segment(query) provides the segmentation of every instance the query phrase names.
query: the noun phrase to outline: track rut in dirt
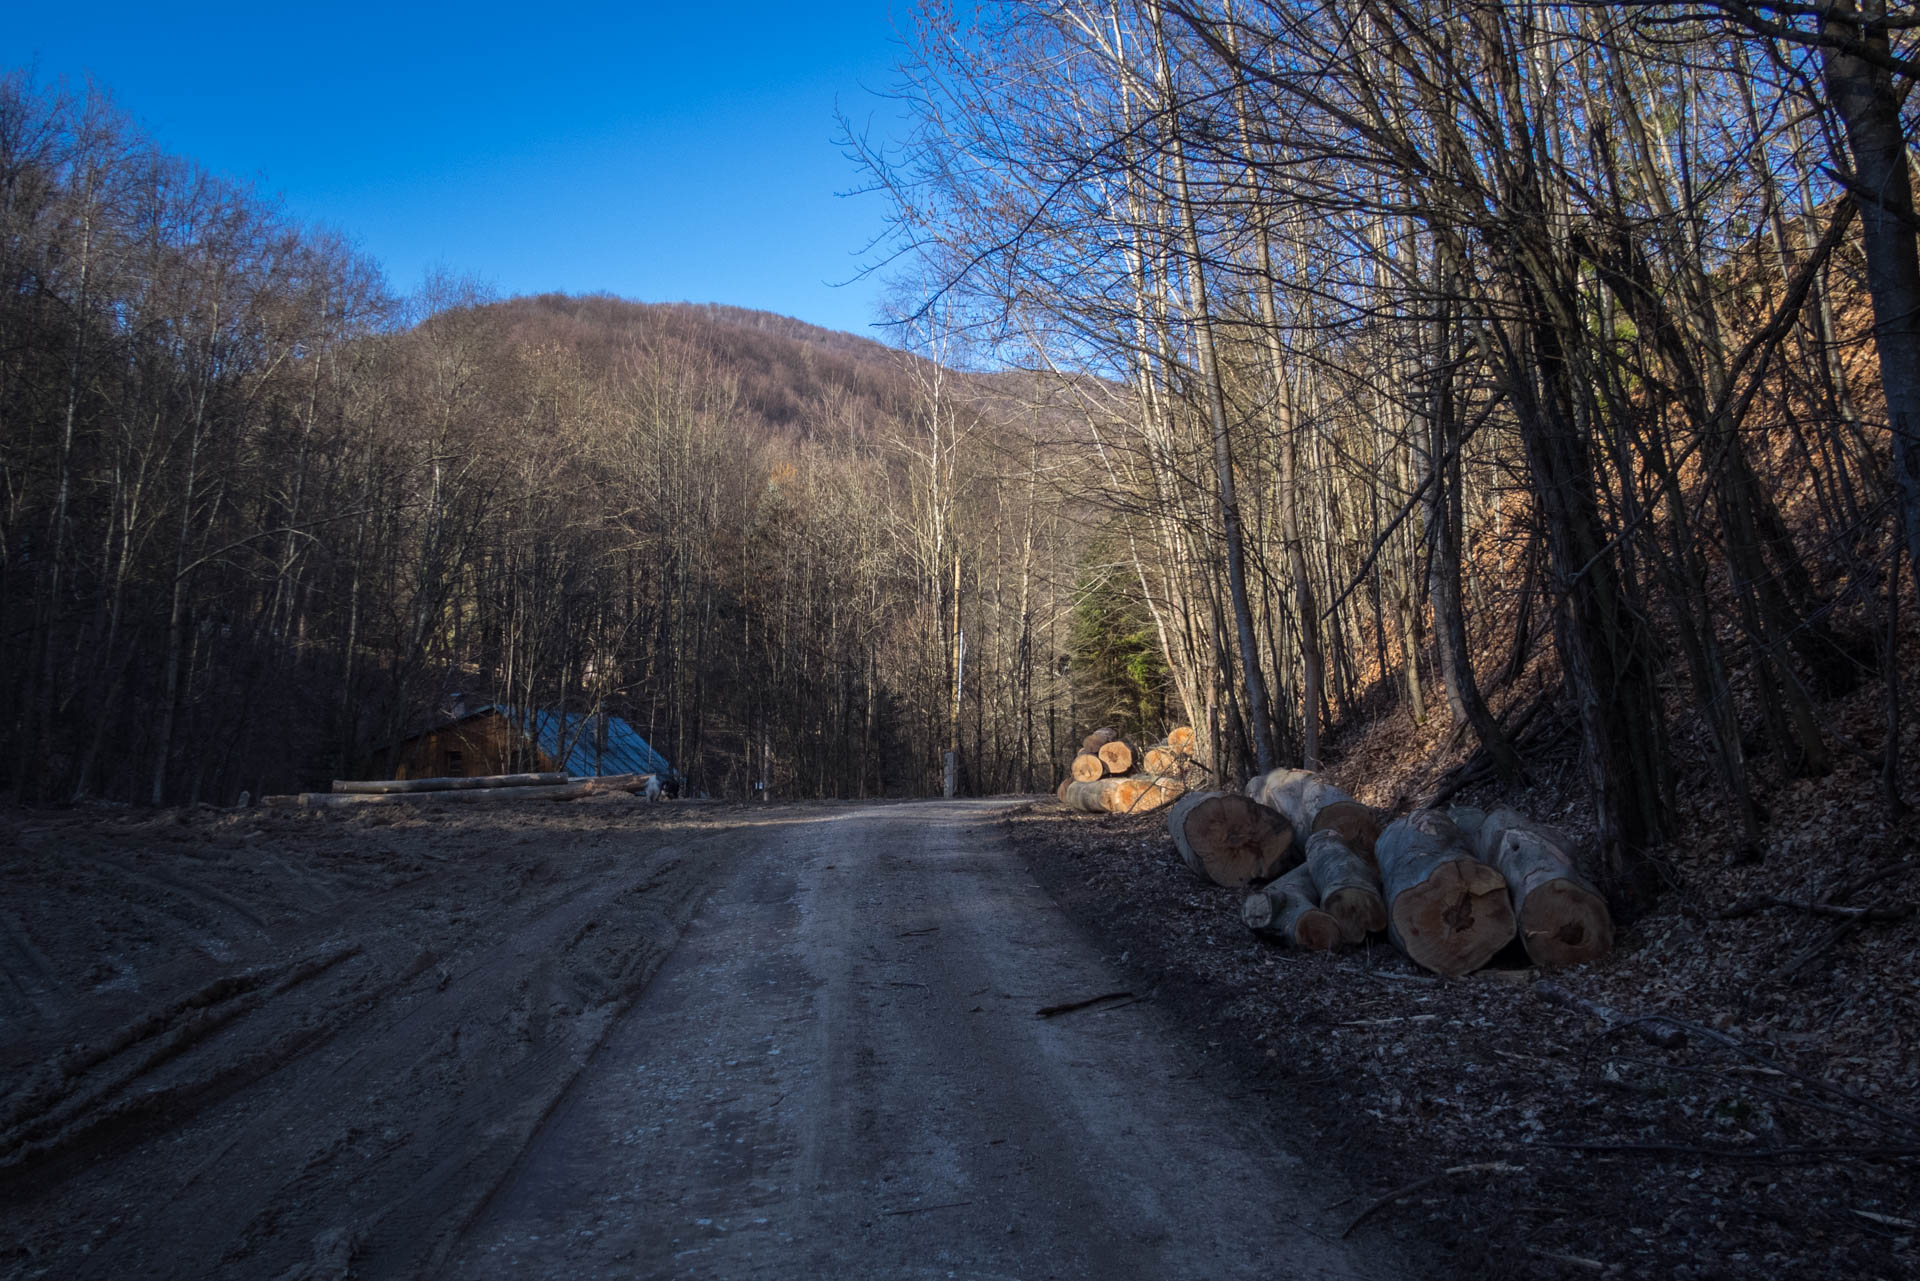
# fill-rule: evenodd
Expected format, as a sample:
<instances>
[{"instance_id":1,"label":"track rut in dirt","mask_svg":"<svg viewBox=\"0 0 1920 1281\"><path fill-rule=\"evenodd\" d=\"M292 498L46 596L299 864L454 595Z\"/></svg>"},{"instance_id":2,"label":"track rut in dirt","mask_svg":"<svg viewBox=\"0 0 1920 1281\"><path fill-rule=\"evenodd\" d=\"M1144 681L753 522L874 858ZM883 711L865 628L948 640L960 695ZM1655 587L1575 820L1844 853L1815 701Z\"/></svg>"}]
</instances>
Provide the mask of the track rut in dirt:
<instances>
[{"instance_id":1,"label":"track rut in dirt","mask_svg":"<svg viewBox=\"0 0 1920 1281\"><path fill-rule=\"evenodd\" d=\"M441 1259L609 1029L667 955L703 891L742 838L692 807L665 812L622 802L529 808L470 816L310 818L196 814L136 820L14 818L2 878L13 920L0 920L5 1023L0 1043L0 1276L310 1277L419 1274Z\"/></svg>"}]
</instances>

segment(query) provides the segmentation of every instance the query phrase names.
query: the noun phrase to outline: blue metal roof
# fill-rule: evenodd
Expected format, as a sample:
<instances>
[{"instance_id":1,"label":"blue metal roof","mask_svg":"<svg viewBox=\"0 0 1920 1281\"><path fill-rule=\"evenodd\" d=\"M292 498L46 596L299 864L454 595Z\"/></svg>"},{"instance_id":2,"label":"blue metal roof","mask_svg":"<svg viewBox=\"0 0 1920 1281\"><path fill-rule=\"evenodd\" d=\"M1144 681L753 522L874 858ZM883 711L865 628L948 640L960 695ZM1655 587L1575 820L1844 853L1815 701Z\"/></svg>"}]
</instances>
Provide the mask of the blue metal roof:
<instances>
[{"instance_id":1,"label":"blue metal roof","mask_svg":"<svg viewBox=\"0 0 1920 1281\"><path fill-rule=\"evenodd\" d=\"M594 718L586 715L500 706L496 709L535 740L541 752L572 777L648 773L666 775L673 773L670 764L622 718L607 716L604 749L598 746Z\"/></svg>"}]
</instances>

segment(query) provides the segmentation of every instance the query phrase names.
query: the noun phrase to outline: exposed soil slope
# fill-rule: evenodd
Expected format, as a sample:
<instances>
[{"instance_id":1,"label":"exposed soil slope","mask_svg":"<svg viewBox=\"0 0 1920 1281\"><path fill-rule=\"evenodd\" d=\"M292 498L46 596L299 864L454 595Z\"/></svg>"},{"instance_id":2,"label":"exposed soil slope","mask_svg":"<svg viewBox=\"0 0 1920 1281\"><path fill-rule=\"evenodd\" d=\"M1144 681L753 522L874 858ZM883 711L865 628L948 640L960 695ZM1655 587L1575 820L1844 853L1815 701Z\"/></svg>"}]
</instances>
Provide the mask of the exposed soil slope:
<instances>
[{"instance_id":1,"label":"exposed soil slope","mask_svg":"<svg viewBox=\"0 0 1920 1281\"><path fill-rule=\"evenodd\" d=\"M621 798L484 811L368 809L348 816L190 811L103 820L97 814L7 815L0 881L5 1035L0 1057L0 1276L312 1277L408 1273L441 1258L613 1022L667 954L702 889L725 863L735 835L697 807L652 808Z\"/></svg>"}]
</instances>

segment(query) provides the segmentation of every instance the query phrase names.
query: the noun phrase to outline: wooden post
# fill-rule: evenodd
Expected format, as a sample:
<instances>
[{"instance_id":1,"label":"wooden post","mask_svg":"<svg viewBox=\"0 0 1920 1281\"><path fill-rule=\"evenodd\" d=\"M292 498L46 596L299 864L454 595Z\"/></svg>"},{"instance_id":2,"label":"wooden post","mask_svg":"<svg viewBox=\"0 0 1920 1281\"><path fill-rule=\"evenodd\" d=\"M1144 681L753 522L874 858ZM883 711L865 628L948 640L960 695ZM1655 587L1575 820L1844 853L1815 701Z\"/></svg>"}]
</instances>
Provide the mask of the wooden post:
<instances>
[{"instance_id":1,"label":"wooden post","mask_svg":"<svg viewBox=\"0 0 1920 1281\"><path fill-rule=\"evenodd\" d=\"M962 560L956 549L954 560L954 574L952 615L954 680L950 698L948 747L944 759L944 796L950 800L957 795L958 783L962 684L964 675L965 639L960 624L961 612Z\"/></svg>"}]
</instances>

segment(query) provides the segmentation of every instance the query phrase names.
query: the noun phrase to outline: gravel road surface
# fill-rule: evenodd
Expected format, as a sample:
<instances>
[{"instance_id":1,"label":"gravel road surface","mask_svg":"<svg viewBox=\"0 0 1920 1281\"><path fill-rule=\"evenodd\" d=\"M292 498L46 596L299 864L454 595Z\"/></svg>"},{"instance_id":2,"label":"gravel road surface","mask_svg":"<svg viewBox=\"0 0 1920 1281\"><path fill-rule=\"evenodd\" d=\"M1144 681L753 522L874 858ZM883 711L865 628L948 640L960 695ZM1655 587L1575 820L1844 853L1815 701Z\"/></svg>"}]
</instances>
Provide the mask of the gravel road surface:
<instances>
[{"instance_id":1,"label":"gravel road surface","mask_svg":"<svg viewBox=\"0 0 1920 1281\"><path fill-rule=\"evenodd\" d=\"M828 809L768 819L764 841L740 860L472 1230L448 1271L454 1276L1016 1278L1388 1278L1402 1273L1391 1261L1344 1248L1320 1175L1203 1078L1164 1010L1124 998L1044 1019L1036 1011L1116 991L1122 983L1057 910L1002 840L993 800Z\"/></svg>"},{"instance_id":2,"label":"gravel road surface","mask_svg":"<svg viewBox=\"0 0 1920 1281\"><path fill-rule=\"evenodd\" d=\"M1290 1150L1282 1104L1233 1094L1197 1029L1146 991L1043 1019L1039 1009L1113 994L1128 982L1058 911L1002 836L1002 801L764 807L634 806L621 802L460 812L9 818L0 876L0 1277L254 1277L293 1281L400 1277L1387 1278L1414 1274L1372 1246L1337 1239L1355 1209L1326 1155Z\"/></svg>"}]
</instances>

